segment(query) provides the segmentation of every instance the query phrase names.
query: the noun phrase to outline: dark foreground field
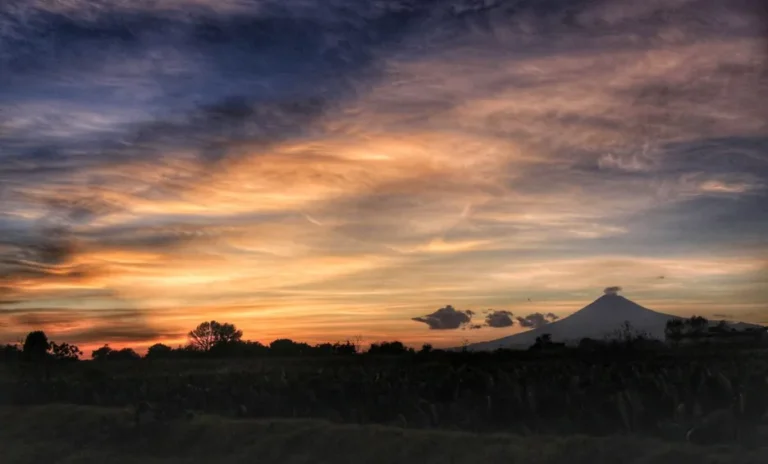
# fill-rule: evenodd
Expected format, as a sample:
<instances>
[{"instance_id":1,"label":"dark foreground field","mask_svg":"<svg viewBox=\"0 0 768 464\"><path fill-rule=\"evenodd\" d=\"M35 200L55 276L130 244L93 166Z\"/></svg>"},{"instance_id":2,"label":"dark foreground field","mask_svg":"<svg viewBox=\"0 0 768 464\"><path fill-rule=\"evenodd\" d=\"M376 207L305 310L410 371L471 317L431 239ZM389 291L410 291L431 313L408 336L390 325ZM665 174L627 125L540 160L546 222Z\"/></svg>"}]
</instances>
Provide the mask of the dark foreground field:
<instances>
[{"instance_id":1,"label":"dark foreground field","mask_svg":"<svg viewBox=\"0 0 768 464\"><path fill-rule=\"evenodd\" d=\"M183 463L402 463L610 463L687 464L768 462L768 362L763 352L694 352L673 350L655 353L556 353L551 355L523 353L406 355L386 357L362 355L321 358L288 358L106 361L80 362L6 363L0 367L0 463L160 462Z\"/></svg>"},{"instance_id":2,"label":"dark foreground field","mask_svg":"<svg viewBox=\"0 0 768 464\"><path fill-rule=\"evenodd\" d=\"M476 434L461 432L410 430L372 425L342 425L312 420L281 420L229 419L215 416L199 415L189 420L136 428L132 422L132 413L127 409L64 405L0 407L0 461L4 463L208 463L216 462L239 463L372 463L486 463L565 464L642 463L653 464L768 463L768 446L748 450L735 446L698 446L630 436L602 437L493 434Z\"/></svg>"}]
</instances>

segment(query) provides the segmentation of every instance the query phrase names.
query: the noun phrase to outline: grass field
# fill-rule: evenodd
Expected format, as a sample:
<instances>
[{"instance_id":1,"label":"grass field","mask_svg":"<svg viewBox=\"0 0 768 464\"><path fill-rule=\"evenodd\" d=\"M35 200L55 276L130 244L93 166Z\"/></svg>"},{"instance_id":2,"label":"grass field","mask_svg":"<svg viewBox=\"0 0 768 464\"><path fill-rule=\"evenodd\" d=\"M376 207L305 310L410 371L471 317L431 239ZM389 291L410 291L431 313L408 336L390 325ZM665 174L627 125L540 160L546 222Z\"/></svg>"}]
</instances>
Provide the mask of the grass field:
<instances>
[{"instance_id":1,"label":"grass field","mask_svg":"<svg viewBox=\"0 0 768 464\"><path fill-rule=\"evenodd\" d=\"M379 426L339 425L313 420L238 420L212 416L196 416L190 420L165 424L153 423L137 429L132 422L132 415L128 410L64 405L48 405L31 407L7 406L0 408L0 461L6 463L210 463L214 462L295 464L302 463L381 463L480 463L571 464L636 463L653 464L768 463L768 447L748 450L734 446L701 447L682 443L670 443L630 436L609 437L492 435L483 435L460 432L408 430Z\"/></svg>"}]
</instances>

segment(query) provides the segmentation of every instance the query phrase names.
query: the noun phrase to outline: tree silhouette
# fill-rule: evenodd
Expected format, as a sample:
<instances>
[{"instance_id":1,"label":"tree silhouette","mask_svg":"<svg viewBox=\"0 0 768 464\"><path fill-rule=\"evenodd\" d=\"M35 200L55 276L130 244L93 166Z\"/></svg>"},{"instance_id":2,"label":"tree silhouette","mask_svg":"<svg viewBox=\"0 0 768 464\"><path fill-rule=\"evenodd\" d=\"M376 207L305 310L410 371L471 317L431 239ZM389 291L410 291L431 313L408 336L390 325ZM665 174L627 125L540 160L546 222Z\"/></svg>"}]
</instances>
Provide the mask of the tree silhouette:
<instances>
[{"instance_id":1,"label":"tree silhouette","mask_svg":"<svg viewBox=\"0 0 768 464\"><path fill-rule=\"evenodd\" d=\"M707 329L709 325L709 321L705 318L701 316L695 316L695 315L685 321L686 326L687 325L689 333L697 335L703 333Z\"/></svg>"},{"instance_id":2,"label":"tree silhouette","mask_svg":"<svg viewBox=\"0 0 768 464\"><path fill-rule=\"evenodd\" d=\"M311 348L308 344L294 341L289 339L280 339L272 341L269 346L271 353L280 356L296 356L305 354L310 352Z\"/></svg>"},{"instance_id":3,"label":"tree silhouette","mask_svg":"<svg viewBox=\"0 0 768 464\"><path fill-rule=\"evenodd\" d=\"M106 344L97 350L92 351L92 358L97 361L110 361L133 360L137 360L141 358L132 348L125 348L118 350L113 349Z\"/></svg>"},{"instance_id":4,"label":"tree silhouette","mask_svg":"<svg viewBox=\"0 0 768 464\"><path fill-rule=\"evenodd\" d=\"M599 340L597 340L587 337L580 340L577 346L579 350L592 351L597 350L604 347L605 344Z\"/></svg>"},{"instance_id":5,"label":"tree silhouette","mask_svg":"<svg viewBox=\"0 0 768 464\"><path fill-rule=\"evenodd\" d=\"M695 315L687 319L672 319L668 320L665 329L665 335L666 339L676 343L684 339L700 339L706 336L709 326L709 322L705 317ZM715 331L726 331L727 327L725 323L716 326Z\"/></svg>"},{"instance_id":6,"label":"tree silhouette","mask_svg":"<svg viewBox=\"0 0 768 464\"><path fill-rule=\"evenodd\" d=\"M323 344L318 344L313 347L312 346L312 350L315 355L331 355L335 353L334 345L330 343L321 343Z\"/></svg>"},{"instance_id":7,"label":"tree silhouette","mask_svg":"<svg viewBox=\"0 0 768 464\"><path fill-rule=\"evenodd\" d=\"M384 342L377 344L375 343L370 346L368 353L372 355L400 355L410 353L415 353L415 351L411 348L406 347L402 342L396 341L391 342Z\"/></svg>"},{"instance_id":8,"label":"tree silhouette","mask_svg":"<svg viewBox=\"0 0 768 464\"><path fill-rule=\"evenodd\" d=\"M334 343L334 354L345 355L355 355L358 351L358 346L350 341L348 340L344 343Z\"/></svg>"},{"instance_id":9,"label":"tree silhouette","mask_svg":"<svg viewBox=\"0 0 768 464\"><path fill-rule=\"evenodd\" d=\"M165 345L161 343L158 343L153 345L149 348L145 357L151 359L155 359L166 358L170 357L173 353L173 349L169 346Z\"/></svg>"},{"instance_id":10,"label":"tree silhouette","mask_svg":"<svg viewBox=\"0 0 768 464\"><path fill-rule=\"evenodd\" d=\"M122 361L120 360L129 361L138 360L142 357L131 348L123 348L119 350L113 350L109 353L108 358L109 360Z\"/></svg>"},{"instance_id":11,"label":"tree silhouette","mask_svg":"<svg viewBox=\"0 0 768 464\"><path fill-rule=\"evenodd\" d=\"M23 345L23 352L25 359L33 361L40 361L45 359L50 347L48 339L46 335L43 331L33 331L27 335Z\"/></svg>"},{"instance_id":12,"label":"tree silhouette","mask_svg":"<svg viewBox=\"0 0 768 464\"><path fill-rule=\"evenodd\" d=\"M242 331L237 329L233 324L227 323L219 323L216 321L204 322L199 325L193 330L189 332L188 336L190 340L190 344L198 350L208 352L215 345L219 343L228 343L240 341L242 337Z\"/></svg>"},{"instance_id":13,"label":"tree silhouette","mask_svg":"<svg viewBox=\"0 0 768 464\"><path fill-rule=\"evenodd\" d=\"M214 357L240 357L257 356L268 351L266 347L259 342L237 340L231 341L222 340L214 344L207 353Z\"/></svg>"},{"instance_id":14,"label":"tree silhouette","mask_svg":"<svg viewBox=\"0 0 768 464\"><path fill-rule=\"evenodd\" d=\"M685 328L685 322L680 319L670 319L666 322L665 331L664 329L666 339L674 343L678 343L683 337Z\"/></svg>"},{"instance_id":15,"label":"tree silhouette","mask_svg":"<svg viewBox=\"0 0 768 464\"><path fill-rule=\"evenodd\" d=\"M651 335L644 331L635 329L629 321L624 321L619 328L614 331L614 340L625 346L643 342L651 339Z\"/></svg>"},{"instance_id":16,"label":"tree silhouette","mask_svg":"<svg viewBox=\"0 0 768 464\"><path fill-rule=\"evenodd\" d=\"M22 350L18 345L14 344L8 344L0 347L0 358L4 361L17 361L21 359L22 355Z\"/></svg>"},{"instance_id":17,"label":"tree silhouette","mask_svg":"<svg viewBox=\"0 0 768 464\"><path fill-rule=\"evenodd\" d=\"M324 343L316 345L312 348L312 353L317 356L332 355L353 355L357 353L357 347L351 341L347 341L343 343L338 342L334 343Z\"/></svg>"},{"instance_id":18,"label":"tree silhouette","mask_svg":"<svg viewBox=\"0 0 768 464\"><path fill-rule=\"evenodd\" d=\"M82 351L76 345L72 345L65 343L58 344L52 341L50 344L51 353L54 359L58 361L75 361L79 359L79 357L83 355Z\"/></svg>"},{"instance_id":19,"label":"tree silhouette","mask_svg":"<svg viewBox=\"0 0 768 464\"><path fill-rule=\"evenodd\" d=\"M113 350L107 343L105 345L98 349L92 351L91 356L93 360L99 361L103 361L108 359L109 355Z\"/></svg>"},{"instance_id":20,"label":"tree silhouette","mask_svg":"<svg viewBox=\"0 0 768 464\"><path fill-rule=\"evenodd\" d=\"M562 347L565 345L562 343L554 343L551 338L551 334L545 333L540 336L536 337L534 344L529 347L529 350L535 351L558 347Z\"/></svg>"},{"instance_id":21,"label":"tree silhouette","mask_svg":"<svg viewBox=\"0 0 768 464\"><path fill-rule=\"evenodd\" d=\"M725 333L730 332L729 325L728 327L728 322L724 320L720 320L715 326L710 328L710 331L718 333Z\"/></svg>"}]
</instances>

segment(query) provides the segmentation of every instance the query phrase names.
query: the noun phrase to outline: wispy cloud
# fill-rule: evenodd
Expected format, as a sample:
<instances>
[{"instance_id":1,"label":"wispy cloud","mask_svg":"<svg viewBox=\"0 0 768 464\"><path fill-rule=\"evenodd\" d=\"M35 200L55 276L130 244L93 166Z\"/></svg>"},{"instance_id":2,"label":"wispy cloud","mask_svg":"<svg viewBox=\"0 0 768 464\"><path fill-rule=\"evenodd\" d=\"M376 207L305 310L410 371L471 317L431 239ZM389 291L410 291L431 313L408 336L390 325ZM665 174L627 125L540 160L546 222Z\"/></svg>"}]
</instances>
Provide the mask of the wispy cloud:
<instances>
[{"instance_id":1,"label":"wispy cloud","mask_svg":"<svg viewBox=\"0 0 768 464\"><path fill-rule=\"evenodd\" d=\"M0 74L0 319L22 331L37 324L84 342L170 339L215 313L242 325L249 337L343 338L360 334L375 340L397 338L456 346L455 332L425 329L470 327L468 309L426 314L446 299L464 308L503 307L486 326L518 327L513 312L532 325L553 319L529 308L540 301L557 314L577 309L608 283L620 281L645 306L686 311L705 302L740 317L768 301L765 286L768 119L764 109L767 29L748 2L723 6L704 0L664 2L566 2L530 5L501 1L477 8L445 2L408 2L84 1L13 1L0 4L0 66L12 71ZM124 309L128 301L141 316L139 325L109 313ZM465 331L472 341L488 336L488 330ZM79 319L89 322L64 332L65 324ZM19 318L46 307L45 317Z\"/></svg>"}]
</instances>

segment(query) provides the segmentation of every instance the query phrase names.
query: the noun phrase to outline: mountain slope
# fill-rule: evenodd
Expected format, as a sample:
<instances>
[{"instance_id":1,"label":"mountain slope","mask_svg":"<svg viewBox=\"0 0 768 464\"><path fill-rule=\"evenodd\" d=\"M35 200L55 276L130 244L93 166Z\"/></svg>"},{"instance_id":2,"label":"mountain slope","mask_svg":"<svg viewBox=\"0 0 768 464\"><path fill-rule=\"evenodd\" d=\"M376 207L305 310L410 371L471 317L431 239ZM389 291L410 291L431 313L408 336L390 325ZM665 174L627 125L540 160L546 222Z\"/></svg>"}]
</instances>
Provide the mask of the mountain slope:
<instances>
[{"instance_id":1,"label":"mountain slope","mask_svg":"<svg viewBox=\"0 0 768 464\"><path fill-rule=\"evenodd\" d=\"M472 344L466 347L471 350L493 350L499 348L526 348L535 342L536 337L546 333L550 334L553 341L560 342L575 343L585 337L600 339L613 334L626 320L630 323L633 329L645 332L655 338L664 338L664 329L669 319L680 319L680 317L656 312L639 305L624 297L614 293L607 293L580 310L562 319L529 331L491 341Z\"/></svg>"}]
</instances>

